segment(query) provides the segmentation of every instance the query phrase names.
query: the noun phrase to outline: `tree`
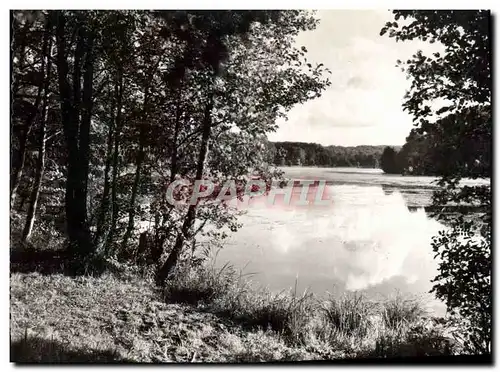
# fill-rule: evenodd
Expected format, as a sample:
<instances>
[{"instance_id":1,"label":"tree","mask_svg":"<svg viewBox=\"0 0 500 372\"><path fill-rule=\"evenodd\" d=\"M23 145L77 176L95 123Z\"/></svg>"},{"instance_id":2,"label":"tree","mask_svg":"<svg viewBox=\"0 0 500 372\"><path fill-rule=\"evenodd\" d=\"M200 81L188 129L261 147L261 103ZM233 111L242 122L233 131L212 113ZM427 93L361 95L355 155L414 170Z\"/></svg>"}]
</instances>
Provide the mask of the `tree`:
<instances>
[{"instance_id":1,"label":"tree","mask_svg":"<svg viewBox=\"0 0 500 372\"><path fill-rule=\"evenodd\" d=\"M439 145L433 137L429 134L424 135L412 128L408 137L406 138L406 142L398 153L397 156L397 160L403 173L407 172L416 175L439 175L437 164L441 163L437 157L435 150Z\"/></svg>"},{"instance_id":2,"label":"tree","mask_svg":"<svg viewBox=\"0 0 500 372\"><path fill-rule=\"evenodd\" d=\"M315 143L289 142L274 142L276 152L274 156L274 164L283 166L284 165L321 166L328 167L349 166L353 165L361 167L373 168L377 168L377 162L386 146L357 146L353 147L333 146L329 146L325 147Z\"/></svg>"},{"instance_id":3,"label":"tree","mask_svg":"<svg viewBox=\"0 0 500 372\"><path fill-rule=\"evenodd\" d=\"M435 279L432 291L447 304L448 311L466 321L467 327L464 331L465 347L472 353L491 353L491 318L492 314L491 289L491 190L489 185L467 186L459 184L462 178L491 178L491 138L492 128L491 105L491 16L489 11L394 11L395 22L388 22L380 32L401 41L418 39L441 43L445 49L444 54L436 53L428 57L419 51L405 63L399 61L412 81L403 106L413 117L418 132L429 136L434 147L437 170L442 176L438 184L442 188L433 194L433 204L441 207L451 204L474 204L483 207L483 213L479 216L471 216L464 213L447 218L450 229L434 239L433 246L436 256L440 257L439 274ZM444 102L439 110L431 108L431 102Z\"/></svg>"},{"instance_id":4,"label":"tree","mask_svg":"<svg viewBox=\"0 0 500 372\"><path fill-rule=\"evenodd\" d=\"M80 272L83 267L110 259L155 264L160 279L172 273L178 262L196 263L197 235L207 234L210 244L218 244L225 235L205 232L204 226L237 228L236 214L226 208L200 205L178 207L169 203L165 193L170 183L179 178L193 181L205 179L217 182L234 179L243 187L251 169L264 180L282 177L270 164L279 150L267 143L265 134L276 129L276 118L283 117L296 104L317 97L328 84L324 67L307 63L305 49L292 46L298 32L313 29L318 22L311 13L302 11L91 11L38 10L12 12L12 63L11 212L13 232L33 247L51 245L50 237L56 235L74 263L70 267ZM301 160L305 159L305 150L299 151Z\"/></svg>"},{"instance_id":5,"label":"tree","mask_svg":"<svg viewBox=\"0 0 500 372\"><path fill-rule=\"evenodd\" d=\"M308 17L296 12L265 12L224 12L198 15L198 23L204 27L192 30L193 38L191 48L200 50L199 68L204 72L201 91L205 94L202 104L200 147L195 167L194 180L202 180L205 170L205 162L208 147L214 135L220 136L232 128L252 137L262 135L275 128L276 117L282 116L296 104L317 97L330 82L322 77L323 71L320 65L314 67L309 64L306 72L302 71L304 51L292 48L290 35L295 35L301 30L307 30L315 27L315 22ZM161 283L173 272L183 248L184 242L191 236L191 231L196 217L197 205L193 204L188 207L187 212L168 258L158 272L157 282ZM247 172L249 163L243 161L237 166L242 171ZM271 62L278 63L284 68L273 68ZM216 118L223 123L220 127L216 124ZM263 46L267 44L274 45L272 49ZM250 27L256 23L255 29ZM241 43L243 37L245 42Z\"/></svg>"},{"instance_id":6,"label":"tree","mask_svg":"<svg viewBox=\"0 0 500 372\"><path fill-rule=\"evenodd\" d=\"M49 107L49 88L51 72L52 56L52 23L49 17L45 21L46 25L44 33L40 69L40 75L44 78L40 83L43 87L43 97L41 101L42 105L41 112L39 115L39 141L38 158L36 164L36 168L33 186L31 191L28 210L22 236L23 241L26 241L31 235L35 219L35 214L39 197L41 183L45 166L46 152L46 143L47 139L46 132L47 122Z\"/></svg>"},{"instance_id":7,"label":"tree","mask_svg":"<svg viewBox=\"0 0 500 372\"><path fill-rule=\"evenodd\" d=\"M48 16L54 17L54 22L56 26L56 39L57 53L56 62L58 77L62 123L68 154L65 204L69 245L69 249L72 255L85 257L92 253L94 249L88 224L87 205L87 190L89 167L89 158L90 144L89 140L93 101L93 84L94 54L93 45L95 34L91 14L77 13L72 17L63 11L55 11ZM71 81L68 58L69 52L67 47L69 37L67 28L68 22L76 33L76 45L74 50L72 74Z\"/></svg>"},{"instance_id":8,"label":"tree","mask_svg":"<svg viewBox=\"0 0 500 372\"><path fill-rule=\"evenodd\" d=\"M398 163L397 152L391 147L386 147L383 152L380 159L380 162L382 170L386 173L396 173L396 174L401 172L401 170Z\"/></svg>"}]
</instances>

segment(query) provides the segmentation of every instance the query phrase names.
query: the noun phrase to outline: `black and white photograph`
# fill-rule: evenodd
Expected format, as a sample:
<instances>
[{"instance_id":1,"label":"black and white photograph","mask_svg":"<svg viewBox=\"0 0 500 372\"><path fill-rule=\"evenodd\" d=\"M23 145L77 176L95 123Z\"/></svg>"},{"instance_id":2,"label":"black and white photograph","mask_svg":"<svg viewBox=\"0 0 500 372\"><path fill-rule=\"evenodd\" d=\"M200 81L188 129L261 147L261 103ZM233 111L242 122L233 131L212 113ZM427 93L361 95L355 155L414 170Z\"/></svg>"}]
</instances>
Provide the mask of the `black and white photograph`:
<instances>
[{"instance_id":1,"label":"black and white photograph","mask_svg":"<svg viewBox=\"0 0 500 372\"><path fill-rule=\"evenodd\" d=\"M161 9L169 3L150 9L99 9L52 9L40 2L40 10L9 9L10 122L9 233L9 319L10 363L21 364L312 364L493 364L492 232L493 122L492 115L494 12L487 9L390 9L383 5L365 9Z\"/></svg>"}]
</instances>

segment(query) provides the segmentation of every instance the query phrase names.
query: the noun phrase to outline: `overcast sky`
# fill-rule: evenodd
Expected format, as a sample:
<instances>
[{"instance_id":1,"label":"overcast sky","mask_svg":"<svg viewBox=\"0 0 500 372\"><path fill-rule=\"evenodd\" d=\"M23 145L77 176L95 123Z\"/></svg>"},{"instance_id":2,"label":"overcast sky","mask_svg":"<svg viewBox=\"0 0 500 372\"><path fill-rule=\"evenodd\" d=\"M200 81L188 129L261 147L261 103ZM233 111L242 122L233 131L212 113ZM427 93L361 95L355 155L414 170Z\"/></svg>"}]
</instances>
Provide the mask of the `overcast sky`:
<instances>
[{"instance_id":1,"label":"overcast sky","mask_svg":"<svg viewBox=\"0 0 500 372\"><path fill-rule=\"evenodd\" d=\"M419 42L397 42L386 35L380 37L379 33L385 22L394 20L392 14L386 10L324 10L317 13L320 23L316 30L300 34L297 39L297 44L306 46L308 59L318 63L322 63L331 70L330 80L332 84L320 98L295 107L289 114L289 121L279 121L279 130L268 135L271 141L287 141L314 142L326 145L343 145L348 146L365 144L374 145L402 145L412 126L412 119L401 107L404 94L409 85L404 73L395 66L397 59L407 59L419 49L426 51L437 50L435 45Z\"/></svg>"}]
</instances>

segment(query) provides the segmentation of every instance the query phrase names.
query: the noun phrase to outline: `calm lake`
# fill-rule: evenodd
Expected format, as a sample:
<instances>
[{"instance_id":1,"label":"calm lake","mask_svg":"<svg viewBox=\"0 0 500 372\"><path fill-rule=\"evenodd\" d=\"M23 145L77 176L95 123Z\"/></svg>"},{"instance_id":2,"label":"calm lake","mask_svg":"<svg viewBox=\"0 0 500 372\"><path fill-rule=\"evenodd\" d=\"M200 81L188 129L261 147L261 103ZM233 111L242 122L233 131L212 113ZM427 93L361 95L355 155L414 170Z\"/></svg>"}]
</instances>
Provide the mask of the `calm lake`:
<instances>
[{"instance_id":1,"label":"calm lake","mask_svg":"<svg viewBox=\"0 0 500 372\"><path fill-rule=\"evenodd\" d=\"M294 286L297 278L299 290L308 289L318 294L328 291L334 293L349 291L360 291L372 298L391 296L398 292L422 298L432 311L444 314L444 306L427 293L432 285L430 281L436 274L437 265L430 245L431 239L444 226L427 216L423 208L431 203L434 177L388 175L377 169L341 168L285 167L285 177L292 179L327 180L327 190L333 202L327 206L320 205L275 207L260 203L253 203L240 218L243 227L231 236L217 256L217 264L228 262L248 273L253 272L253 281L277 291Z\"/></svg>"}]
</instances>

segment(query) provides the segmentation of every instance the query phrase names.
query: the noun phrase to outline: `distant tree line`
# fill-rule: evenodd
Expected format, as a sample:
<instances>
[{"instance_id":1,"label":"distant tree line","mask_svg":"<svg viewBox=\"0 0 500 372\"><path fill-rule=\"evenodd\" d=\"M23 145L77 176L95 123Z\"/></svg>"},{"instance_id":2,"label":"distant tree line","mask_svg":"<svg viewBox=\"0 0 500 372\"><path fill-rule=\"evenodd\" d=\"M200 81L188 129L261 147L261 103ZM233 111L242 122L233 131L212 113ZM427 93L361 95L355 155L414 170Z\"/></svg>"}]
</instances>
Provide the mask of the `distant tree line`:
<instances>
[{"instance_id":1,"label":"distant tree line","mask_svg":"<svg viewBox=\"0 0 500 372\"><path fill-rule=\"evenodd\" d=\"M333 167L349 167L378 168L383 151L386 146L374 146L364 145L343 147L345 146L324 146L314 143L292 142L268 142L267 147L270 162L278 166L310 166Z\"/></svg>"}]
</instances>

